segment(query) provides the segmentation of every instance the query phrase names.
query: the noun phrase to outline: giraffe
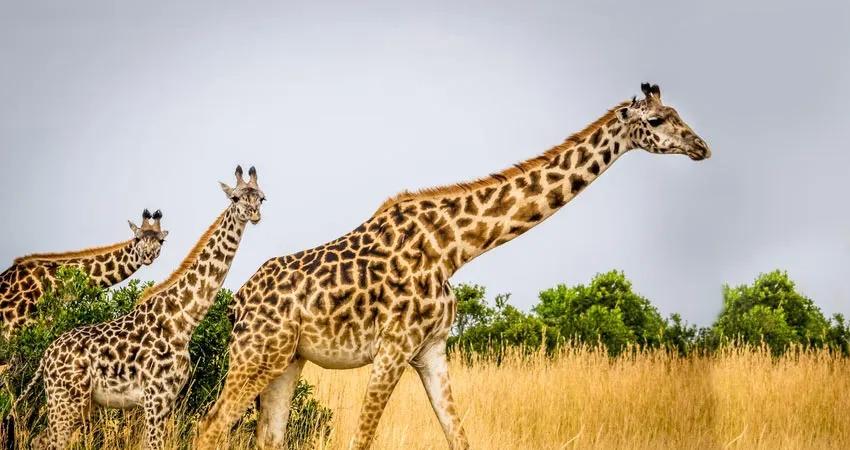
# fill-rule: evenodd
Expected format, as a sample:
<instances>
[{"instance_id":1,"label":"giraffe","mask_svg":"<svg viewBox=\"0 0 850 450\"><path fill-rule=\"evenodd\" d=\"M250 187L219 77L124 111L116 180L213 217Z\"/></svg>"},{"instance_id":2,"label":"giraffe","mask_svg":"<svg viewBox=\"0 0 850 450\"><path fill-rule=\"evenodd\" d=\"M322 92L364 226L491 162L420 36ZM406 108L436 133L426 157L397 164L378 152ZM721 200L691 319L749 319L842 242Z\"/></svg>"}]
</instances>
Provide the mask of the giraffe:
<instances>
[{"instance_id":1,"label":"giraffe","mask_svg":"<svg viewBox=\"0 0 850 450\"><path fill-rule=\"evenodd\" d=\"M133 310L126 315L108 322L77 328L58 337L46 350L39 367L47 394L48 430L36 440L39 445L49 442L53 449L67 448L75 429L86 423L91 405L115 408L143 407L145 419L145 446L150 449L159 450L164 446L165 427L178 394L188 379L190 369L189 342L194 329L206 314L226 277L248 221L257 224L260 219L260 206L266 197L257 184L257 172L253 167L249 170L250 182L243 181L241 167L236 168L236 187L220 184L231 202L203 234L176 270L163 282L146 290Z\"/></svg>"},{"instance_id":2,"label":"giraffe","mask_svg":"<svg viewBox=\"0 0 850 450\"><path fill-rule=\"evenodd\" d=\"M465 449L469 446L451 390L446 357L446 340L456 312L456 300L447 280L463 265L485 252L511 240L543 221L576 196L629 149L642 148L652 153L684 154L697 161L710 157L709 148L671 107L663 105L658 85L642 84L643 98L621 103L581 131L546 152L503 171L475 181L414 192L405 191L385 201L373 215L350 233L316 248L267 260L236 294L233 307L234 327L229 349L230 369L220 397L200 424L195 448L213 448L254 397L259 396L259 420L255 438L260 449L283 448L290 398L305 362L310 361L324 368L343 369L373 364L352 448L368 449L385 406L407 363L418 373L451 449Z\"/></svg>"},{"instance_id":3,"label":"giraffe","mask_svg":"<svg viewBox=\"0 0 850 450\"><path fill-rule=\"evenodd\" d=\"M131 221L127 221L133 233L132 239L107 246L62 253L33 254L15 259L13 265L0 274L0 312L6 332L10 333L25 324L34 312L36 302L44 293L47 283L51 284L55 281L56 271L63 266L71 266L78 267L88 274L93 283L102 287L109 287L126 279L144 265L150 265L158 257L168 232L161 229L162 212L158 210L152 215L146 208L142 215L141 228Z\"/></svg>"}]
</instances>

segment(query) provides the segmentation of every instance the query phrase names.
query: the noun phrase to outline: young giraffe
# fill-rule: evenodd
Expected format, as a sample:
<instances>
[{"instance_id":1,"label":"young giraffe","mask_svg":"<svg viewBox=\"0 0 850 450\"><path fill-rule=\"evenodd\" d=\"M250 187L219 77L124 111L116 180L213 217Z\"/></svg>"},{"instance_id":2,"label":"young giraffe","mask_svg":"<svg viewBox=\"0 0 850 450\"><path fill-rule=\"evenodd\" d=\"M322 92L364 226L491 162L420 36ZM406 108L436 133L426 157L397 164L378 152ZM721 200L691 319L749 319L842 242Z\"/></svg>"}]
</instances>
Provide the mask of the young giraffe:
<instances>
[{"instance_id":1,"label":"young giraffe","mask_svg":"<svg viewBox=\"0 0 850 450\"><path fill-rule=\"evenodd\" d=\"M235 295L233 336L230 347L230 370L220 397L201 424L196 448L212 449L251 400L259 395L260 417L256 433L259 448L284 448L284 435L289 412L289 400L306 360L334 370L373 364L353 448L369 448L381 414L407 363L418 373L451 448L469 448L451 392L445 352L446 340L455 315L456 301L447 281L460 267L481 254L520 235L552 215L586 187L625 152L640 147L654 153L685 154L697 161L710 156L709 147L682 120L674 109L662 104L659 86L643 84L644 99L621 103L576 135L543 154L501 172L473 182L400 194L386 201L367 221L343 237L316 248L266 261Z\"/></svg>"},{"instance_id":2,"label":"young giraffe","mask_svg":"<svg viewBox=\"0 0 850 450\"><path fill-rule=\"evenodd\" d=\"M103 287L109 287L124 280L134 273L143 265L150 265L159 255L161 247L168 232L161 229L160 221L163 214L158 210L152 215L146 208L142 216L141 228L128 221L133 234L133 239L108 246L63 253L34 254L15 259L14 264L0 275L0 312L6 332L12 332L28 321L35 309L36 301L44 294L46 283L54 283L57 269L63 266L78 267L87 273L94 284Z\"/></svg>"},{"instance_id":3,"label":"young giraffe","mask_svg":"<svg viewBox=\"0 0 850 450\"><path fill-rule=\"evenodd\" d=\"M53 449L64 449L69 443L73 433L88 417L91 404L116 408L144 407L147 449L160 449L163 445L165 426L179 392L189 377L190 365L188 345L194 329L207 313L228 272L248 221L257 224L260 219L260 206L265 198L257 183L257 173L252 166L249 172L250 182L243 181L241 167L236 168L237 184L234 188L221 184L231 203L202 236L177 269L168 279L145 292L136 307L128 314L112 321L79 328L63 334L52 343L43 356L40 369L43 375L47 401L49 427L46 436L39 439L39 443L49 442Z\"/></svg>"}]
</instances>

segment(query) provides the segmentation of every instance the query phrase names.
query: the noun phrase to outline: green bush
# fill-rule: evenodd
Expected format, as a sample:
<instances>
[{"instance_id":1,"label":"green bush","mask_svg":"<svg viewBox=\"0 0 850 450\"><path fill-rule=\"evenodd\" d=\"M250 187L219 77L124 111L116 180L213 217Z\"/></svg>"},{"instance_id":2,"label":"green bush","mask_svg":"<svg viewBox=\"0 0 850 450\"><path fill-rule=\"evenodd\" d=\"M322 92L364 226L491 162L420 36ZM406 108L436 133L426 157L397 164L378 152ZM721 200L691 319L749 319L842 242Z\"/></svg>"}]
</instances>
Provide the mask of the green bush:
<instances>
[{"instance_id":1,"label":"green bush","mask_svg":"<svg viewBox=\"0 0 850 450\"><path fill-rule=\"evenodd\" d=\"M538 351L542 348L549 351L557 347L557 330L550 329L538 318L523 312L508 303L510 294L498 294L492 307L488 305L485 299L485 289L479 285L460 284L453 289L458 302L456 320L447 344L450 349L459 349L466 353L485 354L499 359L506 348L522 348L527 352Z\"/></svg>"},{"instance_id":2,"label":"green bush","mask_svg":"<svg viewBox=\"0 0 850 450\"><path fill-rule=\"evenodd\" d=\"M685 323L679 314L673 313L666 322L663 334L663 344L668 351L675 352L682 356L688 355L695 349L699 347L699 331L696 326Z\"/></svg>"},{"instance_id":3,"label":"green bush","mask_svg":"<svg viewBox=\"0 0 850 450\"><path fill-rule=\"evenodd\" d=\"M580 284L573 287L561 285L540 292L540 302L531 309L548 326L558 330L559 334L569 339L593 345L603 343L612 355L618 354L631 345L654 348L661 345L666 324L654 306L645 298L633 292L631 283L621 271L609 271L595 276L589 285Z\"/></svg>"},{"instance_id":4,"label":"green bush","mask_svg":"<svg viewBox=\"0 0 850 450\"><path fill-rule=\"evenodd\" d=\"M834 314L830 322L830 327L827 333L827 344L832 350L840 352L845 356L850 356L850 324L848 324L842 314Z\"/></svg>"},{"instance_id":5,"label":"green bush","mask_svg":"<svg viewBox=\"0 0 850 450\"><path fill-rule=\"evenodd\" d=\"M809 348L827 348L850 357L850 325L840 313L827 320L812 300L800 294L786 273L778 271L760 275L752 285L744 285L733 288L725 286L723 292L723 309L716 322L710 327L700 328L687 324L677 313L664 320L649 300L633 291L631 282L619 270L595 275L589 285L567 286L563 284L540 292L538 303L531 308L531 315L508 304L509 294L498 294L492 307L485 299L485 287L461 283L453 289L458 302L456 320L449 339L449 347L477 353L501 352L505 347L521 347L532 351L543 347L550 353L567 342L594 345L602 344L611 355L617 355L628 348L662 348L684 356L694 353L706 356L727 345L767 345L774 354L780 354L793 345Z\"/></svg>"},{"instance_id":6,"label":"green bush","mask_svg":"<svg viewBox=\"0 0 850 450\"><path fill-rule=\"evenodd\" d=\"M95 288L84 273L74 268L62 268L57 272L57 285L47 287L45 294L36 304L36 313L33 320L9 338L0 336L0 361L8 365L2 376L4 388L0 393L0 412L4 417L8 417L13 398L19 402L16 408L18 418L30 429L41 428L45 423L43 390L40 383L23 398L19 397L35 373L42 355L51 342L63 333L77 327L111 320L130 312L148 285L132 279L125 287L110 289ZM220 290L208 314L195 330L189 347L194 369L192 375L178 402L186 416L196 419L215 401L226 376L228 365L228 345L231 327L226 310L233 297L230 291ZM292 437L291 444L296 448L310 442L315 436L328 434L332 413L311 396L313 387L301 380L293 399L288 431Z\"/></svg>"},{"instance_id":7,"label":"green bush","mask_svg":"<svg viewBox=\"0 0 850 450\"><path fill-rule=\"evenodd\" d=\"M215 300L206 317L199 324L193 334L189 347L191 360L193 365L193 371L191 380L184 389L185 401L185 406L188 413L195 414L204 412L217 398L228 370L228 345L232 327L228 317L228 308L232 299L232 292L223 288L217 294Z\"/></svg>"},{"instance_id":8,"label":"green bush","mask_svg":"<svg viewBox=\"0 0 850 450\"><path fill-rule=\"evenodd\" d=\"M780 354L794 343L806 347L824 347L827 343L830 325L813 301L797 292L795 284L786 273L777 270L766 274L762 274L750 285L741 285L734 288L725 285L723 292L723 309L714 326L714 331L724 339L754 345L767 344L774 354Z\"/></svg>"},{"instance_id":9,"label":"green bush","mask_svg":"<svg viewBox=\"0 0 850 450\"><path fill-rule=\"evenodd\" d=\"M287 440L289 449L312 448L314 442L320 437L327 440L331 430L332 411L318 402L313 396L313 386L302 379L298 383L293 397L287 431Z\"/></svg>"},{"instance_id":10,"label":"green bush","mask_svg":"<svg viewBox=\"0 0 850 450\"><path fill-rule=\"evenodd\" d=\"M542 291L537 304L532 307L532 314L528 314L508 304L509 294L497 295L492 307L485 300L485 288L475 285L461 284L455 287L454 294L458 301L457 316L449 342L450 348L458 347L466 351L482 353L502 350L507 347L522 347L529 351L544 349L550 354L565 343L578 343L592 346L603 345L611 355L617 355L631 346L653 348L664 345L669 349L685 353L691 350L696 333L695 327L685 325L677 314L668 321L663 320L655 307L645 298L633 292L631 284L622 272L612 271L594 276L590 284L571 287L561 285Z\"/></svg>"}]
</instances>

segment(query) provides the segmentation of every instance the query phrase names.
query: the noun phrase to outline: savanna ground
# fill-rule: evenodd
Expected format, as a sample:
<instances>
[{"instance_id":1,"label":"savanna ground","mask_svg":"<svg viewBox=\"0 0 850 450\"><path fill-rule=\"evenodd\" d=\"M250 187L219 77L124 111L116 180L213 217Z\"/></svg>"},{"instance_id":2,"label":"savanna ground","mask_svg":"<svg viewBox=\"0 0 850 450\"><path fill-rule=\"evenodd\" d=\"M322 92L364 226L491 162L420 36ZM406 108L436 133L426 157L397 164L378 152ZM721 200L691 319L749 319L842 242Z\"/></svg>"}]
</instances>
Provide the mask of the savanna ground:
<instances>
[{"instance_id":1,"label":"savanna ground","mask_svg":"<svg viewBox=\"0 0 850 450\"><path fill-rule=\"evenodd\" d=\"M464 364L459 357L452 358L451 371L455 394L472 447L482 449L657 449L661 448L702 449L850 449L850 360L825 351L789 352L779 359L762 350L726 349L712 356L682 358L659 351L614 357L576 347L550 359L542 355L508 355L500 365L481 359ZM380 424L375 449L443 449L447 446L415 371L407 370L395 391ZM313 395L334 411L333 429L328 438L317 440L314 449L345 449L356 428L357 417L369 374L369 367L345 371L331 371L308 365L303 376L316 387ZM126 426L112 416L98 421L104 448L138 448L139 426ZM246 425L231 434L231 449L253 448ZM190 432L174 432L171 448L185 448Z\"/></svg>"}]
</instances>

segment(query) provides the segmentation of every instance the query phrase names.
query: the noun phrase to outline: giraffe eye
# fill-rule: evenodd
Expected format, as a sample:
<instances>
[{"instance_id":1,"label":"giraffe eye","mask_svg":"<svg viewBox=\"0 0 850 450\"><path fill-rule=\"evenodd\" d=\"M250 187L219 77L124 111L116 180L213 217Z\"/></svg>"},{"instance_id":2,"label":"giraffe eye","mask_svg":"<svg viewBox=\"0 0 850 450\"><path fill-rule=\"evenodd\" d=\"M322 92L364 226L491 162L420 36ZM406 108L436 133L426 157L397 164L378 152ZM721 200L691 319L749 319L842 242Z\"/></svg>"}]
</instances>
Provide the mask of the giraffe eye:
<instances>
[{"instance_id":1,"label":"giraffe eye","mask_svg":"<svg viewBox=\"0 0 850 450\"><path fill-rule=\"evenodd\" d=\"M651 118L647 121L651 127L656 127L660 125L664 122L664 118L654 117L656 118Z\"/></svg>"},{"instance_id":2,"label":"giraffe eye","mask_svg":"<svg viewBox=\"0 0 850 450\"><path fill-rule=\"evenodd\" d=\"M260 197L260 202L262 203L266 201L266 199L267 198L263 197L261 199Z\"/></svg>"}]
</instances>

